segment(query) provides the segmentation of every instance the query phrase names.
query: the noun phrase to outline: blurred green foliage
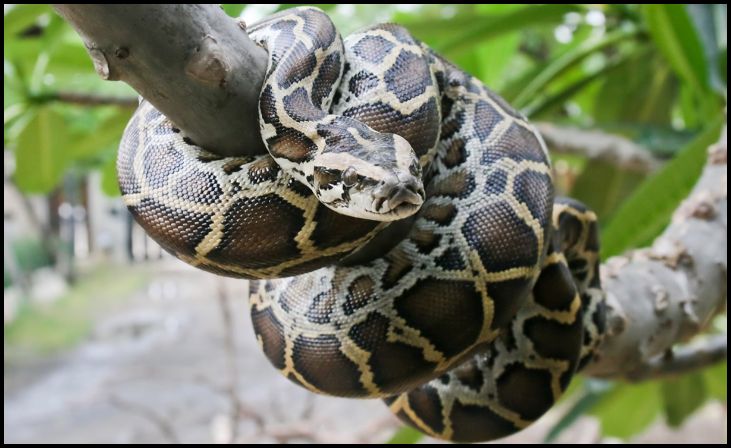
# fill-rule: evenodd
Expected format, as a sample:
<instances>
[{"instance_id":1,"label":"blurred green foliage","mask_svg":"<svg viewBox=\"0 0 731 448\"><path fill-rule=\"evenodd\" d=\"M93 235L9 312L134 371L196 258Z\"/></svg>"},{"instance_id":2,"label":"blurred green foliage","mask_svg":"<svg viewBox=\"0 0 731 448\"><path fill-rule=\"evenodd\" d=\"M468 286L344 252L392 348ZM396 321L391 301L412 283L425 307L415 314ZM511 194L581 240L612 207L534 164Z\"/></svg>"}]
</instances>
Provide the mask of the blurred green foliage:
<instances>
[{"instance_id":1,"label":"blurred green foliage","mask_svg":"<svg viewBox=\"0 0 731 448\"><path fill-rule=\"evenodd\" d=\"M725 120L727 59L726 36L726 5L318 5L330 14L343 34L377 22L391 21L405 25L413 34L480 79L533 119L621 134L641 144L658 157L672 160L646 181L643 175L590 161L573 161L570 165L583 167L570 193L600 212L605 256L650 242L666 225L672 211L697 179L705 159L705 148L716 139ZM67 92L130 98L136 95L126 84L100 81L78 35L45 5L17 5L4 7L4 145L15 153L15 183L26 193L45 193L57 186L68 170L102 170L104 189L112 195L117 191L114 169L115 149L131 110L113 106L87 107L62 102L58 94ZM588 411L600 418L604 434L627 438L640 431L661 414L675 426L709 397L726 400L726 364L719 366L676 379L632 385L586 381L576 392L578 398L548 438L554 438L577 416ZM293 5L237 5L223 5L227 14L253 20ZM391 441L414 442L421 436L407 428Z\"/></svg>"},{"instance_id":2,"label":"blurred green foliage","mask_svg":"<svg viewBox=\"0 0 731 448\"><path fill-rule=\"evenodd\" d=\"M727 363L723 362L702 370L683 375L634 384L620 383L591 379L584 381L581 388L573 390L574 394L568 398L573 402L561 419L549 432L545 441L552 442L555 438L581 415L588 413L598 418L602 426L602 435L627 439L639 433L661 416L670 427L678 427L690 415L709 399L727 401ZM566 395L571 395L571 387Z\"/></svg>"},{"instance_id":3,"label":"blurred green foliage","mask_svg":"<svg viewBox=\"0 0 731 448\"><path fill-rule=\"evenodd\" d=\"M416 443L424 437L422 433L414 428L406 426L399 430L392 438L388 440L387 444L412 444Z\"/></svg>"},{"instance_id":4,"label":"blurred green foliage","mask_svg":"<svg viewBox=\"0 0 731 448\"><path fill-rule=\"evenodd\" d=\"M5 7L4 28L4 148L13 150L15 155L15 182L22 191L30 193L46 193L59 185L65 173L73 168L81 170L105 168L115 157L120 135L133 111L113 106L87 107L61 102L57 97L63 93L76 93L100 96L130 98L136 94L127 84L102 81L96 74L80 38L48 5L15 5ZM108 193L118 195L114 170L106 168L105 172L112 180Z\"/></svg>"},{"instance_id":5,"label":"blurred green foliage","mask_svg":"<svg viewBox=\"0 0 731 448\"><path fill-rule=\"evenodd\" d=\"M14 252L14 256L20 270L27 273L39 268L53 265L52 261L47 252L43 247L42 243L39 239L31 237L27 237L12 241L11 248Z\"/></svg>"}]
</instances>

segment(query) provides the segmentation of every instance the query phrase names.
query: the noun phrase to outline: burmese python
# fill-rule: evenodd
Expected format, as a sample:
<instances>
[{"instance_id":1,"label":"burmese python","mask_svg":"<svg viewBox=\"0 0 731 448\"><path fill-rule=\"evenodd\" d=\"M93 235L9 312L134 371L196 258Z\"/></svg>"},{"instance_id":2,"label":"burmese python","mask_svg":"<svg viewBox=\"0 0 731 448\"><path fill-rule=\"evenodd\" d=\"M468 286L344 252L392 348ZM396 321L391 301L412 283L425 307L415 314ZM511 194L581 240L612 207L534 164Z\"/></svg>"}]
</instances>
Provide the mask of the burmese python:
<instances>
[{"instance_id":1,"label":"burmese python","mask_svg":"<svg viewBox=\"0 0 731 448\"><path fill-rule=\"evenodd\" d=\"M604 329L603 296L599 288L597 228L595 214L573 200L554 200L550 164L544 144L532 126L505 101L395 25L379 25L349 36L344 44L328 17L317 8L294 8L248 28L251 38L268 50L270 60L259 104L261 132L271 156L223 158L199 148L149 103L142 101L125 131L118 160L118 173L124 201L139 223L166 249L186 262L212 272L251 279L287 278L252 283L251 313L258 342L269 359L288 378L315 392L351 397L383 397L397 416L431 436L463 441L489 440L515 432L541 416L557 399L578 367L590 359ZM410 216L398 231L387 222Z\"/></svg>"}]
</instances>

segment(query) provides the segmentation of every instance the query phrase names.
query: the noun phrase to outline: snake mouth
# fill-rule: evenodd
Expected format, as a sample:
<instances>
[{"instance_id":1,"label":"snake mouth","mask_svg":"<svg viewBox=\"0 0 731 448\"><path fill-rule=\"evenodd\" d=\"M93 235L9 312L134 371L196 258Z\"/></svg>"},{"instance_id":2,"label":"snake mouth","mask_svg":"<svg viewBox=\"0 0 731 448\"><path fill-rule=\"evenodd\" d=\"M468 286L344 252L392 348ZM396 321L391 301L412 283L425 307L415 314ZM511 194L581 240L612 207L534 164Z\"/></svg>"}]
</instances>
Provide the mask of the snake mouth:
<instances>
[{"instance_id":1,"label":"snake mouth","mask_svg":"<svg viewBox=\"0 0 731 448\"><path fill-rule=\"evenodd\" d=\"M378 215L393 217L396 219L408 217L414 213L420 208L424 201L424 192L423 188L411 183L405 183L396 185L389 189L388 194L379 193L373 202L372 208Z\"/></svg>"},{"instance_id":2,"label":"snake mouth","mask_svg":"<svg viewBox=\"0 0 731 448\"><path fill-rule=\"evenodd\" d=\"M409 217L419 210L421 203L417 204L402 204L391 210L390 214L398 217L398 219Z\"/></svg>"}]
</instances>

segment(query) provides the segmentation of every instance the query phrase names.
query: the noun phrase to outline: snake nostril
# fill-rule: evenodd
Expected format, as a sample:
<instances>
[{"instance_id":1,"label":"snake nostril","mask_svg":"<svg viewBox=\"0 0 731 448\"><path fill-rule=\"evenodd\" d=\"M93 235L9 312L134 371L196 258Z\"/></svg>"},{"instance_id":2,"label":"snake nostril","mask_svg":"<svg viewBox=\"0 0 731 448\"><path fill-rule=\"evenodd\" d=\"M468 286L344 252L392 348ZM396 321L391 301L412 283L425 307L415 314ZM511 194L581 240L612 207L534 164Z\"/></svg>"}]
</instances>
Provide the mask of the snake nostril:
<instances>
[{"instance_id":1,"label":"snake nostril","mask_svg":"<svg viewBox=\"0 0 731 448\"><path fill-rule=\"evenodd\" d=\"M419 196L423 198L425 195L423 187L421 183L416 179L412 178L407 181L404 185L407 190L414 194Z\"/></svg>"},{"instance_id":2,"label":"snake nostril","mask_svg":"<svg viewBox=\"0 0 731 448\"><path fill-rule=\"evenodd\" d=\"M394 176L380 181L377 186L375 190L374 194L376 198L381 198L386 199L392 197L395 190L397 190L399 186L399 180Z\"/></svg>"},{"instance_id":3,"label":"snake nostril","mask_svg":"<svg viewBox=\"0 0 731 448\"><path fill-rule=\"evenodd\" d=\"M423 201L423 196L419 195L417 185L407 184L402 183L395 186L391 191L388 198L389 208L394 209L403 204L420 205Z\"/></svg>"}]
</instances>

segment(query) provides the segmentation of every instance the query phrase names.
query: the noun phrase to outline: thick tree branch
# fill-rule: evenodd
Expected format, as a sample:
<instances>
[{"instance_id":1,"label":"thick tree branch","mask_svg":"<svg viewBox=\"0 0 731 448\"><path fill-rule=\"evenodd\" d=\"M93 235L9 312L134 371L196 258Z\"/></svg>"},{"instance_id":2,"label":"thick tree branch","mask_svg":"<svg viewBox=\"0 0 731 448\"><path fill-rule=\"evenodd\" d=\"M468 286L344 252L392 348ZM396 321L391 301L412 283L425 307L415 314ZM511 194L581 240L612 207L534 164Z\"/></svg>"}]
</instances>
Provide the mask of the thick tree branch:
<instances>
[{"instance_id":1,"label":"thick tree branch","mask_svg":"<svg viewBox=\"0 0 731 448\"><path fill-rule=\"evenodd\" d=\"M719 312L725 310L727 297L727 137L725 126L720 141L709 149L707 165L690 195L675 212L671 224L655 241L652 246L609 259L602 267L602 282L607 295L608 334L600 349L600 357L585 369L586 374L602 377L636 378L645 375L641 372L658 373L664 370L662 357L670 352L675 344L685 342L706 328L711 319Z\"/></svg>"},{"instance_id":2,"label":"thick tree branch","mask_svg":"<svg viewBox=\"0 0 731 448\"><path fill-rule=\"evenodd\" d=\"M71 24L82 37L97 71L105 80L123 80L165 114L194 141L206 148L224 155L261 154L265 153L257 122L257 103L267 61L266 52L251 41L240 23L229 17L217 6L213 5L54 5L55 10Z\"/></svg>"},{"instance_id":3,"label":"thick tree branch","mask_svg":"<svg viewBox=\"0 0 731 448\"><path fill-rule=\"evenodd\" d=\"M253 44L241 27L216 7L208 5L55 5L56 10L82 35L98 73L106 79L120 79L128 83L171 119L195 141L205 147L225 155L264 153L256 122L259 91L266 66L266 52ZM590 376L635 378L669 369L666 355L676 343L684 342L701 331L715 314L726 306L727 269L726 134L725 128L721 141L709 151L709 162L691 195L676 212L671 224L652 246L610 259L602 268L602 281L607 294L609 334L600 348L601 356L585 370ZM553 147L570 151L588 147L590 156L606 158L623 167L650 171L657 163L637 146L625 140L579 131L564 132L556 127L541 125L539 129Z\"/></svg>"}]
</instances>

